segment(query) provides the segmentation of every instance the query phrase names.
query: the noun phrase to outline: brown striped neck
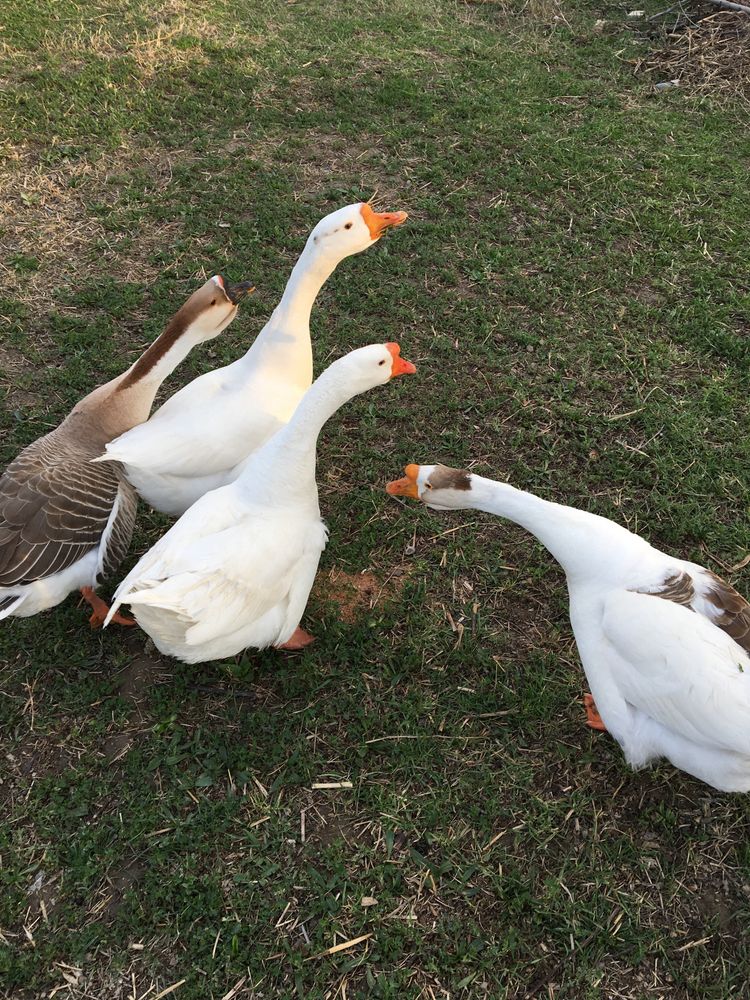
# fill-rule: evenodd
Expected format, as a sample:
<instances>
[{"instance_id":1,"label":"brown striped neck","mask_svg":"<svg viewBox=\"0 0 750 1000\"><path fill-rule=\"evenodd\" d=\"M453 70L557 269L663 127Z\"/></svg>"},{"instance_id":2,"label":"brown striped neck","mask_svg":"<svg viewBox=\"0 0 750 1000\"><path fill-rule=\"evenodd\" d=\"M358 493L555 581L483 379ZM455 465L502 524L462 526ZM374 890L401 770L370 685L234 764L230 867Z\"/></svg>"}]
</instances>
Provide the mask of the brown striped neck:
<instances>
[{"instance_id":1,"label":"brown striped neck","mask_svg":"<svg viewBox=\"0 0 750 1000\"><path fill-rule=\"evenodd\" d=\"M150 382L158 380L157 387L161 382L187 354L193 345L192 341L185 335L195 317L188 314L183 307L171 320L165 329L124 375L116 390L121 391L131 388L140 382L146 381ZM170 356L168 370L161 374L169 354L178 355L173 364ZM184 350L177 351L179 340L183 341Z\"/></svg>"},{"instance_id":2,"label":"brown striped neck","mask_svg":"<svg viewBox=\"0 0 750 1000\"><path fill-rule=\"evenodd\" d=\"M65 422L80 428L91 427L80 432L87 436L104 435L105 442L147 419L157 391L164 380L197 344L214 338L233 320L237 312L236 302L247 292L249 283L229 287L227 292L222 278L217 276L205 282L171 319L162 333L126 372L96 389L78 403Z\"/></svg>"},{"instance_id":3,"label":"brown striped neck","mask_svg":"<svg viewBox=\"0 0 750 1000\"><path fill-rule=\"evenodd\" d=\"M162 333L125 374L118 381L116 392L136 391L145 397L150 396L149 407L161 383L187 355L194 345L215 337L233 320L237 313L236 297L230 297L220 276L215 276L204 283L171 319ZM232 286L236 292L242 286Z\"/></svg>"}]
</instances>

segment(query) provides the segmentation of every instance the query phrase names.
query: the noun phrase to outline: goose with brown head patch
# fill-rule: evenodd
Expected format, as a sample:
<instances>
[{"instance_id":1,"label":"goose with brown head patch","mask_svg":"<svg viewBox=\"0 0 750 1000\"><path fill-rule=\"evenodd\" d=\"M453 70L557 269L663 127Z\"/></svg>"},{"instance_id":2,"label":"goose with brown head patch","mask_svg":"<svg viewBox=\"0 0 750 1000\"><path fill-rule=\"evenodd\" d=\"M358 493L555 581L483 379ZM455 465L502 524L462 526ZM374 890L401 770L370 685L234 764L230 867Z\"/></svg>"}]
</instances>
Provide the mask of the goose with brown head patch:
<instances>
[{"instance_id":1,"label":"goose with brown head patch","mask_svg":"<svg viewBox=\"0 0 750 1000\"><path fill-rule=\"evenodd\" d=\"M734 588L701 566L663 553L635 534L605 518L541 498L471 472L434 465L408 465L404 477L386 485L388 494L419 499L434 510L476 509L510 519L535 535L565 569L569 593L571 622L591 692L583 698L590 727L608 731L619 742L630 765L636 769L662 757L720 791L750 791L750 605Z\"/></svg>"},{"instance_id":2,"label":"goose with brown head patch","mask_svg":"<svg viewBox=\"0 0 750 1000\"><path fill-rule=\"evenodd\" d=\"M147 422L107 445L107 456L123 463L127 478L150 505L167 514L180 515L207 491L231 482L238 475L243 463L289 420L312 381L313 369L310 317L313 304L324 283L345 258L363 252L381 239L385 232L400 225L408 218L405 212L376 213L368 203L356 203L329 214L314 227L288 281L281 301L247 353L234 363L200 376L166 401Z\"/></svg>"},{"instance_id":3,"label":"goose with brown head patch","mask_svg":"<svg viewBox=\"0 0 750 1000\"><path fill-rule=\"evenodd\" d=\"M251 457L236 480L201 497L141 560L117 589L111 614L123 603L129 604L138 622L160 651L190 664L232 656L247 648L279 647L298 650L313 640L299 625L328 534L320 516L315 475L317 438L325 422L351 397L416 370L401 355L397 343L361 347L331 364L307 391L290 421Z\"/></svg>"},{"instance_id":4,"label":"goose with brown head patch","mask_svg":"<svg viewBox=\"0 0 750 1000\"><path fill-rule=\"evenodd\" d=\"M117 463L99 464L95 461L110 440L147 418L156 392L165 378L196 344L216 337L235 317L239 300L248 292L249 284L228 286L218 274L194 293L171 320L161 335L126 372L84 397L56 429L29 445L7 468L0 479L0 619L10 616L28 617L58 604L71 592L78 589L93 608L91 626L101 625L108 608L94 593L98 576L115 570L126 553L133 529L138 497Z\"/></svg>"}]
</instances>

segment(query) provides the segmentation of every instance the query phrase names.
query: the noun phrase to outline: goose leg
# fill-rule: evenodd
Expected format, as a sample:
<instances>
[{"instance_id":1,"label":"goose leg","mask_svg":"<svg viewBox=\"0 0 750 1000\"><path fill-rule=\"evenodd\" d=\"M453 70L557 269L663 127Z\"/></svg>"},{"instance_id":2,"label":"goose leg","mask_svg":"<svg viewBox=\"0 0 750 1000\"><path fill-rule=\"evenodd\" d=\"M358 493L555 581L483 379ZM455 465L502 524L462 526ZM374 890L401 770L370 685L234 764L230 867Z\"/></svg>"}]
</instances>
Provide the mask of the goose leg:
<instances>
[{"instance_id":1,"label":"goose leg","mask_svg":"<svg viewBox=\"0 0 750 1000\"><path fill-rule=\"evenodd\" d=\"M295 631L287 642L276 647L281 650L290 651L295 651L303 649L315 641L315 637L298 626Z\"/></svg>"},{"instance_id":2,"label":"goose leg","mask_svg":"<svg viewBox=\"0 0 750 1000\"><path fill-rule=\"evenodd\" d=\"M90 627L94 629L102 627L105 619L109 611L108 605L95 592L92 587L81 587L80 591L82 598L92 607L92 613L89 619ZM117 612L112 618L112 622L125 626L134 626L137 624L135 620L121 615Z\"/></svg>"},{"instance_id":3,"label":"goose leg","mask_svg":"<svg viewBox=\"0 0 750 1000\"><path fill-rule=\"evenodd\" d=\"M595 701L592 694L588 693L584 695L583 701L587 717L587 725L598 731L607 732L606 727L602 719L597 710Z\"/></svg>"}]
</instances>

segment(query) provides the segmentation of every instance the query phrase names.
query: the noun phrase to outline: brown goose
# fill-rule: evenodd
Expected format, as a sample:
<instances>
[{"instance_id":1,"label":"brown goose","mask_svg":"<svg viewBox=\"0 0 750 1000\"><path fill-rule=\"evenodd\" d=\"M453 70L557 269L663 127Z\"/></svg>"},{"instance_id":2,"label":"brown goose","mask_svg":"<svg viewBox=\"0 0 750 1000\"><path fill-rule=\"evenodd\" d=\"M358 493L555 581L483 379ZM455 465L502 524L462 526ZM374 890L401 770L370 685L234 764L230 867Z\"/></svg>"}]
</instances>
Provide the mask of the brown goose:
<instances>
[{"instance_id":1,"label":"brown goose","mask_svg":"<svg viewBox=\"0 0 750 1000\"><path fill-rule=\"evenodd\" d=\"M0 620L10 616L28 617L58 604L76 588L92 607L91 626L102 625L108 607L94 592L98 576L115 570L127 551L134 524L138 496L124 477L119 462L93 463L109 441L147 419L159 385L197 344L217 336L236 316L239 300L252 289L248 282L230 286L217 274L196 291L172 318L164 331L126 372L84 397L56 429L32 443L9 465L0 479Z\"/></svg>"}]
</instances>

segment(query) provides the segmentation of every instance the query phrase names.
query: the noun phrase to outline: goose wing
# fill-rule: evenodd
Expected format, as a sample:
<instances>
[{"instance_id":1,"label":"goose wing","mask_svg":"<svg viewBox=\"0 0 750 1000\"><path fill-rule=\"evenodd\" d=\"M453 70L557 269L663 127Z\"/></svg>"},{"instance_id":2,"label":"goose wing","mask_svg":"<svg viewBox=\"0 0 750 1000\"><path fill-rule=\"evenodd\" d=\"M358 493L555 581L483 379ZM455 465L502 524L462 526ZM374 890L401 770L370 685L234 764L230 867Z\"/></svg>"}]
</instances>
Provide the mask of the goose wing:
<instances>
[{"instance_id":1,"label":"goose wing","mask_svg":"<svg viewBox=\"0 0 750 1000\"><path fill-rule=\"evenodd\" d=\"M750 755L750 655L727 631L693 608L690 602L659 599L664 594L621 591L606 598L602 619L602 630L609 645L619 659L617 684L625 700L668 728L695 742Z\"/></svg>"},{"instance_id":2,"label":"goose wing","mask_svg":"<svg viewBox=\"0 0 750 1000\"><path fill-rule=\"evenodd\" d=\"M107 535L106 569L111 569L121 559L128 547L135 517L135 496L122 477L121 466L114 464L93 464L84 449L66 444L55 431L29 446L9 465L0 479L0 587L13 587L28 584L64 570L102 543L103 536Z\"/></svg>"}]
</instances>

